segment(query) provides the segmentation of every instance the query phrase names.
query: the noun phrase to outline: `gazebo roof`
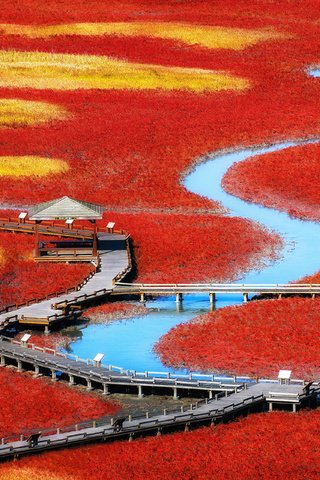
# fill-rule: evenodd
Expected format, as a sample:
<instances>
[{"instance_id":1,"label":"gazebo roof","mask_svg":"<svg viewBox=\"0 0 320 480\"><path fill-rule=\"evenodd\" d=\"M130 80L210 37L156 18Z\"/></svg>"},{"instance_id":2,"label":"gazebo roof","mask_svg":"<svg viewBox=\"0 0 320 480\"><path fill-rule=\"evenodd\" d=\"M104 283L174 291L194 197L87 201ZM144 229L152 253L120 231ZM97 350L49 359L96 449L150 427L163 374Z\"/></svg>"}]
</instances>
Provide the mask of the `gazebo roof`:
<instances>
[{"instance_id":1,"label":"gazebo roof","mask_svg":"<svg viewBox=\"0 0 320 480\"><path fill-rule=\"evenodd\" d=\"M66 196L36 205L29 208L28 212L30 220L43 220L66 219L94 220L102 218L102 214L104 210L102 206L87 202L73 199L67 196Z\"/></svg>"}]
</instances>

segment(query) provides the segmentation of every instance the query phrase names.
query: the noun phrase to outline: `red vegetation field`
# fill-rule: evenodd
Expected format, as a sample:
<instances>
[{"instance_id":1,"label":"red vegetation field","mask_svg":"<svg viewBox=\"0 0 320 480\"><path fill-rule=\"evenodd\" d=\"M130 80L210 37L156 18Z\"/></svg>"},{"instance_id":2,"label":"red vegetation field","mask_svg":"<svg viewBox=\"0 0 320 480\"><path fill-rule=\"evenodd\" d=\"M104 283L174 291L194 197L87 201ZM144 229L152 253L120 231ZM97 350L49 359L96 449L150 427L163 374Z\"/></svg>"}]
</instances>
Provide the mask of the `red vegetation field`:
<instances>
[{"instance_id":1,"label":"red vegetation field","mask_svg":"<svg viewBox=\"0 0 320 480\"><path fill-rule=\"evenodd\" d=\"M78 284L90 273L92 266L85 264L74 265L60 264L36 264L33 259L34 237L24 234L17 234L0 232L0 309L10 304L21 303L36 298L42 298L49 294L69 288L73 287Z\"/></svg>"},{"instance_id":2,"label":"red vegetation field","mask_svg":"<svg viewBox=\"0 0 320 480\"><path fill-rule=\"evenodd\" d=\"M227 307L199 317L188 323L178 325L162 337L156 346L156 350L160 355L163 362L168 365L185 366L194 370L217 370L231 373L275 377L281 368L292 370L295 378L314 379L318 378L320 373L320 344L318 332L320 327L320 301L300 298L277 300L253 301L241 306Z\"/></svg>"},{"instance_id":3,"label":"red vegetation field","mask_svg":"<svg viewBox=\"0 0 320 480\"><path fill-rule=\"evenodd\" d=\"M46 348L57 349L65 348L69 345L70 341L70 337L67 336L60 333L55 332L48 335L41 333L37 333L34 331L27 331L32 334L32 337L29 341L30 344L33 344L43 348L46 347ZM15 336L15 340L21 340L22 336L27 332L22 332Z\"/></svg>"},{"instance_id":4,"label":"red vegetation field","mask_svg":"<svg viewBox=\"0 0 320 480\"><path fill-rule=\"evenodd\" d=\"M247 10L234 2L218 2L213 5L206 2L194 2L177 6L176 2L149 3L137 1L132 5L115 2L92 2L89 13L87 6L72 8L73 1L61 7L61 2L52 1L46 10L38 0L24 1L15 12L7 1L3 9L3 22L38 23L56 23L69 21L170 20L248 28L271 28L294 35L292 39L261 43L241 51L206 49L196 45L185 47L174 41L136 37L97 37L65 36L48 39L29 39L5 35L1 37L2 48L73 53L91 53L114 56L132 61L228 71L251 80L252 87L243 93L223 92L197 95L185 92L107 91L73 91L65 92L24 89L2 89L2 96L48 101L64 106L72 115L66 120L36 127L2 129L0 133L1 155L30 154L63 159L71 166L65 175L40 178L17 179L9 182L4 178L0 180L1 200L10 203L29 204L66 194L102 203L114 211L125 210L140 212L141 220L146 218L145 211L161 210L166 212L211 213L217 209L217 204L187 192L180 184L181 174L192 166L199 156L220 148L268 142L289 137L314 134L318 133L319 80L308 77L303 71L306 62L317 63L320 42L311 12L317 11L311 1L304 11L286 1L286 14L274 3L265 2L261 16L261 2L251 2ZM223 229L222 235L233 234L232 220L228 219L230 228L226 230L226 222L220 225ZM186 250L194 250L192 239L186 238ZM242 236L241 220L236 220L235 231L239 228L238 237ZM257 244L254 231L248 247ZM226 264L230 260L227 241L223 251L227 251ZM196 219L190 217L189 224L190 230ZM201 267L210 268L204 258ZM215 271L210 271L208 277L216 277ZM225 275L223 268L219 273L219 279ZM208 227L202 234L210 236ZM168 224L173 222L168 215ZM248 225L242 227L248 232ZM238 258L233 262L236 268Z\"/></svg>"},{"instance_id":5,"label":"red vegetation field","mask_svg":"<svg viewBox=\"0 0 320 480\"><path fill-rule=\"evenodd\" d=\"M308 145L286 149L282 151L258 156L232 166L224 177L223 184L225 190L243 199L288 212L291 216L319 221L320 217L319 205L320 199L319 183L320 179L320 145Z\"/></svg>"},{"instance_id":6,"label":"red vegetation field","mask_svg":"<svg viewBox=\"0 0 320 480\"><path fill-rule=\"evenodd\" d=\"M254 0L245 2L196 0L185 2L173 0L117 0L81 2L77 0L19 0L19 4L5 0L1 4L1 23L43 24L110 21L171 21L245 28L272 28L290 34L291 38L261 43L241 51L208 49L173 41L142 37L97 37L65 36L43 39L34 39L0 34L0 48L6 50L100 54L135 62L226 71L249 80L251 87L242 92L206 93L199 95L186 92L99 90L65 91L1 88L1 97L51 102L65 108L69 113L67 119L37 126L0 129L0 156L34 155L64 160L71 168L63 174L41 177L0 178L0 202L25 206L63 195L101 203L108 208L110 219L133 234L139 281L177 281L230 280L270 255L274 256L279 241L247 221L225 216L216 202L190 194L181 184L181 177L205 154L218 150L319 135L320 81L305 74L305 67L320 62L319 3L311 0L305 2ZM256 416L232 425L155 439L63 451L24 460L18 465L1 467L2 473L14 471L10 479L23 475L23 468L31 468L29 477L41 478L46 472L78 480L135 479L251 479L319 479L319 412L294 415L280 414ZM169 362L200 368L274 375L279 367L293 367L295 376L319 374L318 301L300 300L263 301L221 311L169 332L158 348ZM30 415L30 426L75 421L76 415L90 416L102 411L97 407L81 410L84 401L66 395L79 395L60 386L44 386L43 394L33 397L36 388L26 376L16 376L22 379L3 384L15 394L6 395L3 387L4 405L2 427L4 432L29 427L20 423L29 419L30 404L36 406ZM85 267L35 265L24 257L28 250L23 236L0 234L5 255L13 261L1 264L1 303L7 304L68 287L86 272ZM306 206L312 197L297 196L297 187L289 188L295 202L288 208L303 212L300 201ZM28 408L28 417L20 408L17 399ZM308 178L303 176L298 186L303 190ZM13 375L11 371L3 370L2 375ZM284 178L282 190L289 183ZM318 198L313 190L312 202Z\"/></svg>"},{"instance_id":7,"label":"red vegetation field","mask_svg":"<svg viewBox=\"0 0 320 480\"><path fill-rule=\"evenodd\" d=\"M14 480L27 471L36 478L52 473L56 475L55 479L91 480L93 477L98 480L143 480L147 478L151 480L172 480L176 479L195 480L262 480L304 479L313 480L319 479L320 458L319 454L320 446L320 411L297 413L278 413L254 415L235 423L183 433L136 441L131 443L125 442L54 452L24 459L14 464L6 464L0 467L0 476L6 480Z\"/></svg>"},{"instance_id":8,"label":"red vegetation field","mask_svg":"<svg viewBox=\"0 0 320 480\"><path fill-rule=\"evenodd\" d=\"M145 216L141 215L111 213L106 216L112 220L116 221L116 226L126 228L132 235L137 266L138 281L149 282L180 283L202 281L219 281L235 279L239 274L255 266L261 266L265 260L276 257L281 243L280 238L265 231L260 227L240 218L209 215L181 215L149 214Z\"/></svg>"},{"instance_id":9,"label":"red vegetation field","mask_svg":"<svg viewBox=\"0 0 320 480\"><path fill-rule=\"evenodd\" d=\"M105 401L92 394L83 393L59 383L53 383L49 380L39 379L32 379L29 374L18 373L9 368L0 368L1 403L0 418L0 437L6 436L34 428L58 427L73 424L87 419L96 418L116 412L119 408L116 404Z\"/></svg>"},{"instance_id":10,"label":"red vegetation field","mask_svg":"<svg viewBox=\"0 0 320 480\"><path fill-rule=\"evenodd\" d=\"M105 219L116 221L116 227L128 230L132 235L137 266L138 281L160 282L219 281L235 279L239 274L255 266L262 266L264 261L276 258L281 243L280 238L245 220L212 215L150 214L146 217L138 214L120 214L115 212L106 214ZM33 261L33 237L24 234L0 233L0 273L1 277L0 290L1 306L19 303L72 287L79 283L89 274L91 266L83 264L76 265L58 264L38 264ZM100 225L106 225L104 220Z\"/></svg>"},{"instance_id":11,"label":"red vegetation field","mask_svg":"<svg viewBox=\"0 0 320 480\"><path fill-rule=\"evenodd\" d=\"M143 306L134 304L118 302L111 302L98 306L90 308L84 311L83 315L88 318L94 322L108 322L114 320L124 319L145 314L149 311Z\"/></svg>"}]
</instances>

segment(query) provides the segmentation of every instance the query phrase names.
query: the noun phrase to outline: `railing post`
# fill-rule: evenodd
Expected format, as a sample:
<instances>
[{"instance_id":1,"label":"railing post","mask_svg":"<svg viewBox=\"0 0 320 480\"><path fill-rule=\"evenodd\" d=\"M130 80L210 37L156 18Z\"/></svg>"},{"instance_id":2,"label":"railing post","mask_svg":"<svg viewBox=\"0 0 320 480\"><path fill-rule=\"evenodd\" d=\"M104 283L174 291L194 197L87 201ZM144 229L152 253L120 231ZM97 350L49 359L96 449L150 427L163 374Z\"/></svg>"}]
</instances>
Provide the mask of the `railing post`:
<instances>
[{"instance_id":1,"label":"railing post","mask_svg":"<svg viewBox=\"0 0 320 480\"><path fill-rule=\"evenodd\" d=\"M90 378L85 379L87 380L87 391L93 390L92 389L92 383Z\"/></svg>"},{"instance_id":2,"label":"railing post","mask_svg":"<svg viewBox=\"0 0 320 480\"><path fill-rule=\"evenodd\" d=\"M108 384L104 383L103 384L103 395L109 395Z\"/></svg>"}]
</instances>

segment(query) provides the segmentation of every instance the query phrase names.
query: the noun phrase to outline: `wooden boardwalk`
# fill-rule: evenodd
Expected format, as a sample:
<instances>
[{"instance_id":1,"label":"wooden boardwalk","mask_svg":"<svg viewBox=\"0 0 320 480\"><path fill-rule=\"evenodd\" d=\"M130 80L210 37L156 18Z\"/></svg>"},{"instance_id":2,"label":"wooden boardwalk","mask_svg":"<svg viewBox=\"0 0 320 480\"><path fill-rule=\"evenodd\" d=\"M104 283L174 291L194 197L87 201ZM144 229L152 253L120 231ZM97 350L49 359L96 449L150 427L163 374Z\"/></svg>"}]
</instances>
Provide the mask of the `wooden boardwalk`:
<instances>
[{"instance_id":1,"label":"wooden boardwalk","mask_svg":"<svg viewBox=\"0 0 320 480\"><path fill-rule=\"evenodd\" d=\"M0 361L2 366L9 362L13 363L18 366L18 370L30 369L39 374L51 376L53 380L57 380L57 375L63 373L68 380L70 385L77 383L84 383L89 391L93 387L102 390L104 394L113 393L132 393L141 396L152 393L171 395L175 398L192 393L195 396L212 398L215 394L220 393L227 394L245 388L243 383L237 381L231 377L226 381L217 380L211 375L205 375L196 377L191 375L174 375L161 372L137 372L109 366L97 365L92 361L84 361L70 354L64 354L40 347L28 348L19 341L0 336Z\"/></svg>"},{"instance_id":2,"label":"wooden boardwalk","mask_svg":"<svg viewBox=\"0 0 320 480\"><path fill-rule=\"evenodd\" d=\"M98 251L100 259L100 266L97 272L76 292L55 297L27 306L23 306L0 314L0 330L11 324L18 323L32 325L42 324L48 326L57 321L68 317L74 315L77 311L71 312L71 306L80 306L86 303L93 298L106 296L112 292L114 278L127 271L130 265L129 253L127 247L127 235L102 233L97 236L104 246L103 250Z\"/></svg>"},{"instance_id":3,"label":"wooden boardwalk","mask_svg":"<svg viewBox=\"0 0 320 480\"><path fill-rule=\"evenodd\" d=\"M285 385L265 383L257 383L239 391L213 399L206 399L188 407L173 411L164 410L162 414L150 416L147 411L145 416L135 417L129 416L112 419L108 422L99 420L62 428L40 431L36 431L40 436L35 445L30 440L30 433L3 438L0 447L0 459L3 459L42 452L47 450L70 447L90 442L123 439L131 439L145 435L158 435L179 430L188 430L195 427L214 424L231 420L237 416L254 411L265 410L270 401L284 405L293 406L301 405L312 402L319 391L319 385L314 385L307 392L303 385Z\"/></svg>"}]
</instances>

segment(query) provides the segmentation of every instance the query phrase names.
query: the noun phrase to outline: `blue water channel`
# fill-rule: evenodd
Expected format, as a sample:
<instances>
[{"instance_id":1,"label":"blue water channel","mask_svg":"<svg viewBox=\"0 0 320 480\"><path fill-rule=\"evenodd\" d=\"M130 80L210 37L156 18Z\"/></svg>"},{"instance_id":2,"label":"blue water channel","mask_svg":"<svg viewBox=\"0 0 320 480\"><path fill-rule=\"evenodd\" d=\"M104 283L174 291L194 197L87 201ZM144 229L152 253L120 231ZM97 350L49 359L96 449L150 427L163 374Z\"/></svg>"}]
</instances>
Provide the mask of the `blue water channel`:
<instances>
[{"instance_id":1,"label":"blue water channel","mask_svg":"<svg viewBox=\"0 0 320 480\"><path fill-rule=\"evenodd\" d=\"M309 75L315 78L319 78L320 76L320 68L318 67L312 67L308 69L307 72Z\"/></svg>"},{"instance_id":2,"label":"blue water channel","mask_svg":"<svg viewBox=\"0 0 320 480\"><path fill-rule=\"evenodd\" d=\"M238 283L285 283L313 273L320 269L320 225L314 222L298 220L290 217L285 213L246 202L225 192L221 186L221 180L231 165L256 155L260 155L303 144L320 141L315 139L288 142L267 146L234 150L230 152L216 152L199 159L196 168L183 179L183 183L189 191L218 201L229 210L229 215L248 218L280 234L284 243L280 258L273 262L267 261L261 270L251 270L239 279ZM154 309L147 315L124 321L116 321L109 324L89 325L81 329L82 336L71 344L71 352L83 358L93 358L98 351L105 354L105 363L140 371L160 371L167 370L153 351L153 346L159 338L177 324L185 322L202 313L209 311L210 307L208 296L200 295L185 296L180 312L173 297L147 302L146 306ZM242 297L235 295L223 295L217 296L216 308L242 303ZM260 166L263 168L263 158Z\"/></svg>"}]
</instances>

